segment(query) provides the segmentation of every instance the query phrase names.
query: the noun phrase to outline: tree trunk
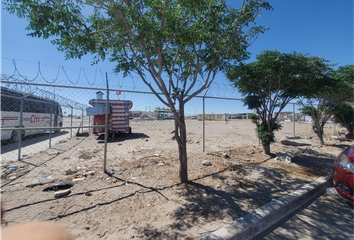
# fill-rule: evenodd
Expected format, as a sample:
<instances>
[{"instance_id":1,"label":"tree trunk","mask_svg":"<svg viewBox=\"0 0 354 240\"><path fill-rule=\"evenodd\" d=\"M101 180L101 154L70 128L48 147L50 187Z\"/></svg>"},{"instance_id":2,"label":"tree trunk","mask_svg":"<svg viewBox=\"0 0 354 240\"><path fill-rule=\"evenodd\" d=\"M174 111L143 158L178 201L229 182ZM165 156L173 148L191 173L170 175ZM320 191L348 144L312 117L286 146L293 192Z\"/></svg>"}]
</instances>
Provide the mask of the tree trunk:
<instances>
[{"instance_id":1,"label":"tree trunk","mask_svg":"<svg viewBox=\"0 0 354 240\"><path fill-rule=\"evenodd\" d=\"M323 134L323 127L321 127L321 125L317 127L317 135L319 139L320 145L324 145Z\"/></svg>"},{"instance_id":2,"label":"tree trunk","mask_svg":"<svg viewBox=\"0 0 354 240\"><path fill-rule=\"evenodd\" d=\"M263 145L263 150L265 154L270 155L270 143L266 145Z\"/></svg>"},{"instance_id":3,"label":"tree trunk","mask_svg":"<svg viewBox=\"0 0 354 240\"><path fill-rule=\"evenodd\" d=\"M188 182L188 177L187 156L187 146L186 132L186 128L184 114L184 104L181 100L179 103L179 112L178 117L180 121L180 124L175 118L175 134L178 145L179 155L179 159L180 163L179 170L180 181L183 183Z\"/></svg>"}]
</instances>

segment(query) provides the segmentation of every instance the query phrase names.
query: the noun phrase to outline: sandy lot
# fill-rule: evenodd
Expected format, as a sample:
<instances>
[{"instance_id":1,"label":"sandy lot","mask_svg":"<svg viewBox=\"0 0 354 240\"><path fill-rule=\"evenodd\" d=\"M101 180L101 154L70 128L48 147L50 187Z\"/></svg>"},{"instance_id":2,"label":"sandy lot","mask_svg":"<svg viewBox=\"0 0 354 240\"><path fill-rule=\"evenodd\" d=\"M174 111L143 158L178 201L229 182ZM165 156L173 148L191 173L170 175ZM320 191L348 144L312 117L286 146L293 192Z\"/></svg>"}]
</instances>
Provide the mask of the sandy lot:
<instances>
[{"instance_id":1,"label":"sandy lot","mask_svg":"<svg viewBox=\"0 0 354 240\"><path fill-rule=\"evenodd\" d=\"M315 145L296 147L279 144L281 138L293 135L293 122L283 122L283 129L276 133L276 142L271 145L272 156L264 155L255 133L253 124L248 120L231 120L227 122L206 122L205 155L203 151L202 122L195 120L187 120L188 146L188 163L190 184L179 184L177 143L172 138L173 120L157 120L143 121L133 120L131 124L133 131L131 135L125 134L109 140L106 167L112 176L103 173L104 144L102 139L90 132L71 139L62 140L50 149L26 157L21 161L2 161L1 166L4 172L12 166L16 166L17 170L9 174L2 174L1 192L3 205L5 212L2 226L34 221L53 221L64 225L76 239L199 239L206 234L199 234L220 228L249 212L275 199L332 170L334 156L354 142L337 142L329 140L334 131L333 125L326 126L325 146L318 146L310 124L296 123L296 135L309 139ZM74 181L70 194L56 199L53 191L42 191L46 185L26 187L30 182L46 175L52 176L56 180ZM277 152L290 153L293 157L293 164L287 164L275 161L274 157ZM204 166L200 163L204 160L209 160L212 166ZM65 174L68 169L78 171L73 174ZM345 130L337 125L336 132ZM228 154L229 158L224 157L224 153Z\"/></svg>"}]
</instances>

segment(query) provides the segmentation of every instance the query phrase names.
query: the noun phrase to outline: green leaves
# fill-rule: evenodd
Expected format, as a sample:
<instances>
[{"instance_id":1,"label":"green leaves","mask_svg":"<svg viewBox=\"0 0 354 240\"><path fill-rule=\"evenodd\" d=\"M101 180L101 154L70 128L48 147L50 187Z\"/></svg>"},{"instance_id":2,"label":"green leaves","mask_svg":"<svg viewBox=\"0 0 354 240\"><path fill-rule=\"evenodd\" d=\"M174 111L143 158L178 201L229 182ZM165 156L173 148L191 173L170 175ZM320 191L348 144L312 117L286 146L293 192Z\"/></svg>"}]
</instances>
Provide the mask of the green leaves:
<instances>
[{"instance_id":1,"label":"green leaves","mask_svg":"<svg viewBox=\"0 0 354 240\"><path fill-rule=\"evenodd\" d=\"M330 86L329 79L327 75L331 70L325 59L294 52L290 53L282 53L278 51L271 51L267 50L256 56L258 61L247 64L242 64L232 67L227 71L226 75L230 82L245 96L244 101L245 105L250 109L255 109L259 117L259 120L252 119L257 126L257 133L264 146L268 146L274 136L273 132L281 127L276 121L277 116L292 99L302 96L313 96L320 89L325 89L326 86Z\"/></svg>"},{"instance_id":2,"label":"green leaves","mask_svg":"<svg viewBox=\"0 0 354 240\"><path fill-rule=\"evenodd\" d=\"M342 80L347 82L351 84L354 84L354 65L345 65L347 66L343 66L339 67L336 71L334 71L335 76L333 77L338 80Z\"/></svg>"},{"instance_id":3,"label":"green leaves","mask_svg":"<svg viewBox=\"0 0 354 240\"><path fill-rule=\"evenodd\" d=\"M274 129L269 129L269 127L266 122L262 121L260 121L260 117L258 115L254 114L249 114L248 116L249 120L250 118L255 125L256 123L256 127L255 132L256 130L257 135L261 142L263 146L268 146L271 144L270 143L274 142L274 131L278 131L281 130L282 126L278 123L274 123L273 128Z\"/></svg>"}]
</instances>

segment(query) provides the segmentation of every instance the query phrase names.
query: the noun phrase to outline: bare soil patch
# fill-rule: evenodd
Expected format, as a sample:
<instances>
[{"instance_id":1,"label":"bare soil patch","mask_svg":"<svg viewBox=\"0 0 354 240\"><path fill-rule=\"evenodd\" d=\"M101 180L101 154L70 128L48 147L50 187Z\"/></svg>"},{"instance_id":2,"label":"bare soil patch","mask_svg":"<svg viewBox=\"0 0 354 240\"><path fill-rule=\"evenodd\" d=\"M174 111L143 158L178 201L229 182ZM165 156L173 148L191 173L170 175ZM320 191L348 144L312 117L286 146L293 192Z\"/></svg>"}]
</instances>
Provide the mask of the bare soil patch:
<instances>
[{"instance_id":1,"label":"bare soil patch","mask_svg":"<svg viewBox=\"0 0 354 240\"><path fill-rule=\"evenodd\" d=\"M353 143L349 142L337 142L327 139L325 147L316 145L299 147L281 145L278 141L283 137L293 135L292 123L285 123L282 131L276 133L276 142L271 145L272 156L264 155L256 137L253 124L247 120L234 120L227 122L207 122L206 131L206 153L202 154L202 139L201 122L192 119L187 122L189 160L188 165L190 183L179 184L178 169L179 164L176 141L172 140L173 121L135 121L131 123L133 130L132 135L122 135L108 142L107 169L112 175L103 174L103 141L95 135L90 134L62 141L51 149L25 158L21 161L2 161L2 169L7 169L11 166L16 166L18 170L2 176L2 203L5 210L3 226L33 221L53 221L64 225L76 239L199 239L205 234L198 234L222 227L249 212L331 171L333 166L333 159L340 151ZM43 192L44 185L25 187L32 181L48 174L56 180L75 181L70 194L61 198L54 198L53 192ZM316 144L315 134L311 132L311 124L296 124L296 136L310 138ZM288 153L293 156L293 163L289 164L278 162L273 159L278 152ZM333 129L329 125L326 129L326 139L333 133ZM67 176L65 170L70 168L78 172ZM205 160L209 160L212 166L204 166L200 163Z\"/></svg>"}]
</instances>

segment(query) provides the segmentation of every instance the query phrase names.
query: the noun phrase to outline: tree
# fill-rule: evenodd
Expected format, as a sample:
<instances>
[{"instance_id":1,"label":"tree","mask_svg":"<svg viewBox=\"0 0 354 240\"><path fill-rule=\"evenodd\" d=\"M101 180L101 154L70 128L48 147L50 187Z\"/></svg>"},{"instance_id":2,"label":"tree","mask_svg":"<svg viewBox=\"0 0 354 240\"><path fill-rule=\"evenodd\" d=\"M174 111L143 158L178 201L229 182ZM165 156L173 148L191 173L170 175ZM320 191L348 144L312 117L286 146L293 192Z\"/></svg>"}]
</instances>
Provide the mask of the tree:
<instances>
[{"instance_id":1,"label":"tree","mask_svg":"<svg viewBox=\"0 0 354 240\"><path fill-rule=\"evenodd\" d=\"M343 109L345 102L353 102L354 96L353 97L354 90L353 85L344 80L336 79L333 75L333 70L332 73L328 72L326 79L326 83L321 86L315 90L313 89L309 91L304 95L305 99L300 99L300 103L303 107L301 109L303 113L311 116L313 120L313 129L319 139L320 144L323 145L324 143L323 137L324 133L324 127L326 123L335 113L339 114L340 113L339 109Z\"/></svg>"},{"instance_id":2,"label":"tree","mask_svg":"<svg viewBox=\"0 0 354 240\"><path fill-rule=\"evenodd\" d=\"M229 80L239 91L244 97L244 103L250 109L254 109L260 120L254 118L253 121L257 125L256 130L258 136L262 143L265 154L270 154L270 144L274 138L274 131L281 129L281 125L275 121L279 114L290 101L306 92L314 89L319 83L321 79L321 75L327 68L325 59L294 52L290 53L281 53L278 51L271 51L267 50L256 56L258 61L230 68L226 75Z\"/></svg>"},{"instance_id":3,"label":"tree","mask_svg":"<svg viewBox=\"0 0 354 240\"><path fill-rule=\"evenodd\" d=\"M333 115L333 120L335 123L339 123L342 127L346 128L346 129L349 133L354 132L354 108L353 103L345 103L341 105L336 107L334 110Z\"/></svg>"},{"instance_id":4,"label":"tree","mask_svg":"<svg viewBox=\"0 0 354 240\"><path fill-rule=\"evenodd\" d=\"M123 72L125 76L132 73L137 74L163 104L169 107L173 113L175 121L175 136L178 144L180 165L179 174L181 182L188 182L187 167L186 129L184 114L185 104L210 86L217 73L224 70L227 66L248 58L247 48L257 37L259 33L263 33L267 28L263 26L250 26L262 11L272 9L268 2L261 0L243 0L240 10L227 6L224 0L167 0L163 1L155 0L74 0L70 1L60 0L29 0L25 1L13 0L8 0L7 9L21 17L30 18L28 29L33 31L29 36L48 38L52 36L57 38L51 42L58 46L58 50L65 52L67 58L80 57L89 53L94 54L94 64L110 55L110 60L117 63L116 72ZM86 6L93 11L89 14L81 9ZM201 80L202 84L198 89L196 83ZM152 78L153 83L149 83L148 76ZM248 32L243 32L244 28L248 28Z\"/></svg>"},{"instance_id":5,"label":"tree","mask_svg":"<svg viewBox=\"0 0 354 240\"><path fill-rule=\"evenodd\" d=\"M338 80L342 80L348 82L350 84L354 84L354 65L344 65L346 66L341 66L335 71L334 72L334 78Z\"/></svg>"},{"instance_id":6,"label":"tree","mask_svg":"<svg viewBox=\"0 0 354 240\"><path fill-rule=\"evenodd\" d=\"M345 127L348 132L354 132L354 103L352 102L347 102L337 106L334 110L333 115L333 119L335 123L339 123L344 127ZM334 78L338 80L342 80L347 82L350 84L354 84L354 65L347 65L345 66L340 67L335 71L335 75ZM354 91L353 94L354 96Z\"/></svg>"}]
</instances>

